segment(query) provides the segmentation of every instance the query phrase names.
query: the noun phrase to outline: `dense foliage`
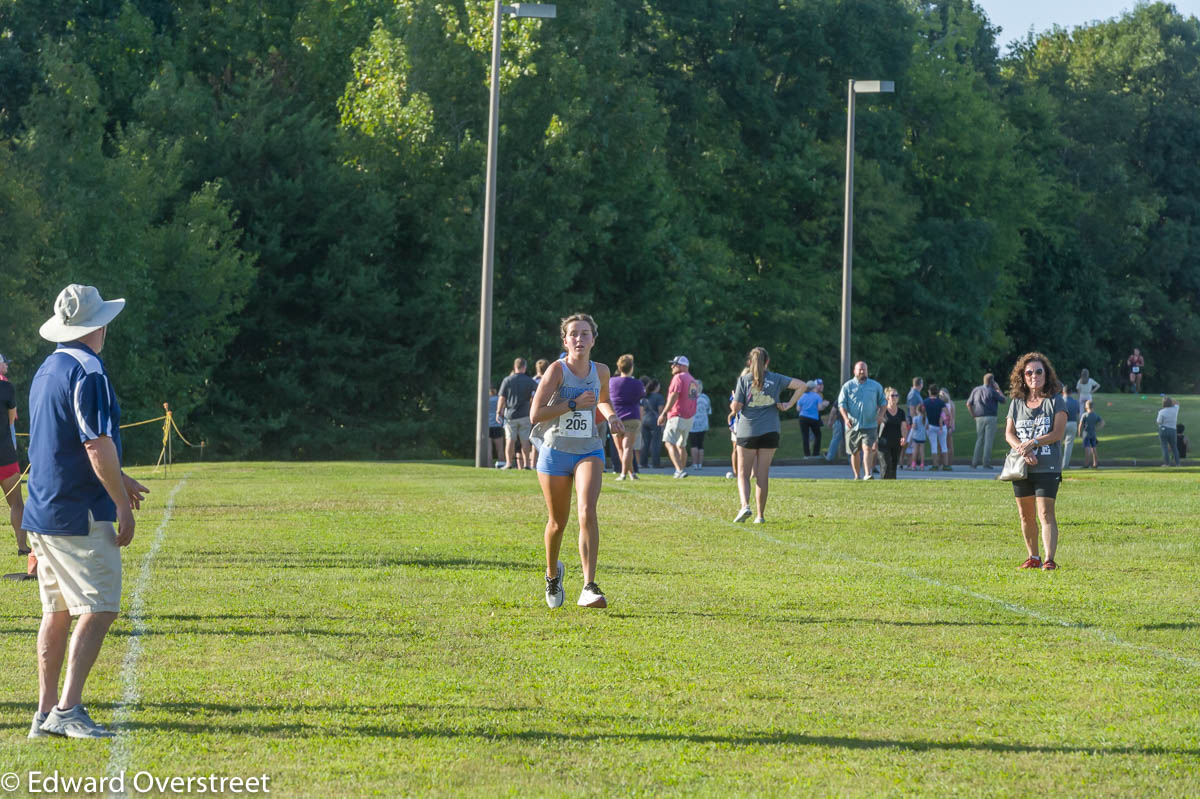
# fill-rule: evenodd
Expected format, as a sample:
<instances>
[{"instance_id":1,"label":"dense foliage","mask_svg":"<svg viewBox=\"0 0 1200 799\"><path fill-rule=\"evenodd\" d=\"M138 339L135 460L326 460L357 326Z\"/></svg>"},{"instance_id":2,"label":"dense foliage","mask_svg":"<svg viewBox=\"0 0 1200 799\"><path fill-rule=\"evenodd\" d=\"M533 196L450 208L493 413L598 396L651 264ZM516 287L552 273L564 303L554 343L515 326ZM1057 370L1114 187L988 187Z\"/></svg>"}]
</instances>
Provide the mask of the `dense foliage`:
<instances>
[{"instance_id":1,"label":"dense foliage","mask_svg":"<svg viewBox=\"0 0 1200 799\"><path fill-rule=\"evenodd\" d=\"M640 370L663 374L668 356L686 352L719 399L751 345L766 345L781 372L837 378L846 80L894 79L896 94L859 96L857 122L854 350L887 383L923 374L962 393L987 369L1002 374L1017 351L1042 348L1066 374L1085 366L1111 386L1132 346L1147 354L1147 391L1192 389L1200 357L1200 25L1160 2L1092 27L1027 36L1001 57L997 31L969 0L649 0L560 5L556 21L508 19L504 27L493 372L498 382L514 356L554 356L558 317L585 308L599 319L598 359L635 352ZM492 4L478 0L232 0L0 0L0 351L12 357L19 386L49 347L35 335L61 285L84 281L130 300L106 351L130 418L154 415L165 400L216 455L246 457L399 457L471 450Z\"/></svg>"}]
</instances>

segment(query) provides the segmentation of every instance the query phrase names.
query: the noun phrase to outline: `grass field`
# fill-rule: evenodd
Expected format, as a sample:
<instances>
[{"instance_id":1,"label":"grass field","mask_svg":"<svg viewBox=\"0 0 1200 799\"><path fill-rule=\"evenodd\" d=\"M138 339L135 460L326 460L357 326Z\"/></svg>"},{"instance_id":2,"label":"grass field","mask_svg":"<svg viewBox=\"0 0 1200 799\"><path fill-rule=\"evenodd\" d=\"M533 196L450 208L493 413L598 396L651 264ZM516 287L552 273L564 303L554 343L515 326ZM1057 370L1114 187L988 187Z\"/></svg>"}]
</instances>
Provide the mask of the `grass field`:
<instances>
[{"instance_id":1,"label":"grass field","mask_svg":"<svg viewBox=\"0 0 1200 799\"><path fill-rule=\"evenodd\" d=\"M767 795L938 796L1200 796L1200 553L1196 470L1118 470L1070 475L1060 491L1060 572L1024 572L1011 489L991 481L927 482L774 481L766 526L734 525L731 483L704 478L607 484L600 503L602 533L599 581L611 601L607 611L579 609L579 562L566 547L568 605L550 612L541 598L543 505L532 475L423 464L202 464L150 480L153 494L126 559L125 607L89 683L88 701L97 720L120 723L116 742L25 741L35 695L33 641L39 613L34 586L0 582L0 773L48 772L95 778L120 767L161 776L270 776L274 796L696 796Z\"/></svg>"},{"instance_id":2,"label":"grass field","mask_svg":"<svg viewBox=\"0 0 1200 799\"><path fill-rule=\"evenodd\" d=\"M1157 395L1137 395L1116 393L1095 395L1096 410L1107 424L1098 434L1100 462L1118 462L1128 465L1159 464L1162 458L1155 420L1161 405L1161 397ZM956 399L956 430L953 441L953 452L957 463L969 463L975 444L975 423L965 405L965 396ZM729 435L723 435L724 418L716 413L710 418L714 430L706 438L706 460L726 462L730 453ZM778 459L799 459L803 457L803 446L794 409L785 421ZM1200 415L1194 415L1194 411L1200 408L1200 396L1175 396L1181 407L1179 419L1186 427L1193 416L1197 419L1195 432L1200 435ZM1008 448L1002 438L1006 406L1001 408L999 427L994 446L994 461L1000 461ZM1083 465L1082 441L1077 439L1073 451L1073 463L1077 466ZM823 448L829 445L829 427L823 430ZM836 394L827 394L828 399L836 399ZM907 393L907 384L900 393ZM664 453L663 462L668 462Z\"/></svg>"}]
</instances>

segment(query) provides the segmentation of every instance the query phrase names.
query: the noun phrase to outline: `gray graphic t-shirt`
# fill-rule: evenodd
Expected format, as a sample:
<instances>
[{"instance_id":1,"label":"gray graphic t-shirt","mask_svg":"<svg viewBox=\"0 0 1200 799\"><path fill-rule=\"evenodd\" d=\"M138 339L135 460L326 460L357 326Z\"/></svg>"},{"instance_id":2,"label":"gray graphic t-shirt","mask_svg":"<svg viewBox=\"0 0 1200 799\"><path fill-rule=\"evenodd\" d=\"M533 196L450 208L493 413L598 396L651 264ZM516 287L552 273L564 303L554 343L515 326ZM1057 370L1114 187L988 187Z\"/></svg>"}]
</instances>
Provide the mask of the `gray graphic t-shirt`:
<instances>
[{"instance_id":1,"label":"gray graphic t-shirt","mask_svg":"<svg viewBox=\"0 0 1200 799\"><path fill-rule=\"evenodd\" d=\"M1038 408L1027 408L1025 401L1018 399L1011 401L1007 417L1013 420L1019 440L1023 442L1038 437L1045 437L1051 432L1055 415L1059 412L1066 413L1065 401L1060 395L1044 398ZM1060 472L1062 461L1062 445L1061 440L1052 444L1040 446L1032 453L1038 458L1038 463L1029 465L1027 469L1028 473L1039 473Z\"/></svg>"},{"instance_id":2,"label":"gray graphic t-shirt","mask_svg":"<svg viewBox=\"0 0 1200 799\"><path fill-rule=\"evenodd\" d=\"M739 377L734 396L735 401L742 403L743 407L735 425L734 432L738 438L749 438L780 431L780 423L779 412L776 406L782 392L794 379L768 370L764 376L763 386L761 391L754 386L752 376L748 374Z\"/></svg>"}]
</instances>

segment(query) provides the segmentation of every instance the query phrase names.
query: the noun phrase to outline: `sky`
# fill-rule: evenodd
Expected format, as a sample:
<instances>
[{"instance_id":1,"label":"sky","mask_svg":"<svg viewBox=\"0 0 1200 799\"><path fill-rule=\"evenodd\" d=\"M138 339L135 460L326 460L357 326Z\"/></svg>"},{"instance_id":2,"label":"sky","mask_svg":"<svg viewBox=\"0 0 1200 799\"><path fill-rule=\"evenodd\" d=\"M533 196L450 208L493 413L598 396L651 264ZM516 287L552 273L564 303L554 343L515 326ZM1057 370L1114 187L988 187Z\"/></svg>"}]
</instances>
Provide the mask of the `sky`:
<instances>
[{"instance_id":1,"label":"sky","mask_svg":"<svg viewBox=\"0 0 1200 799\"><path fill-rule=\"evenodd\" d=\"M1031 26L1039 33L1057 24L1068 29L1098 20L1106 20L1133 9L1137 0L976 0L976 5L982 7L993 24L1004 29L999 38L1002 52L1007 50L1006 44L1015 39L1023 38ZM1181 14L1200 17L1200 0L1174 0L1173 5Z\"/></svg>"}]
</instances>

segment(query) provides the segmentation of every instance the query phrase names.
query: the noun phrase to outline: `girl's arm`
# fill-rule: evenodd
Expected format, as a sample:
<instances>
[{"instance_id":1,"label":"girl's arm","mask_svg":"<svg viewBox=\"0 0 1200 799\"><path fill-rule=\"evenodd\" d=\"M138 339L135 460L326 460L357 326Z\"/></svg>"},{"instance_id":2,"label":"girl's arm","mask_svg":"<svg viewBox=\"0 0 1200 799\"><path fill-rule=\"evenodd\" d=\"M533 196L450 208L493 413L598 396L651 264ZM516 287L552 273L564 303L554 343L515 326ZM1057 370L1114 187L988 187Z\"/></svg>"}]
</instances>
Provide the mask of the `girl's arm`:
<instances>
[{"instance_id":1,"label":"girl's arm","mask_svg":"<svg viewBox=\"0 0 1200 799\"><path fill-rule=\"evenodd\" d=\"M548 405L549 400L562 384L561 362L556 360L547 370L539 384L532 402L530 417L531 423L536 424L556 418L567 412L569 408L566 401L561 401L553 405Z\"/></svg>"},{"instance_id":2,"label":"girl's arm","mask_svg":"<svg viewBox=\"0 0 1200 799\"><path fill-rule=\"evenodd\" d=\"M597 363L597 371L601 387L599 400L596 406L599 412L609 422L611 431L619 434L625 432L623 424L610 401L609 388L610 368L606 365Z\"/></svg>"}]
</instances>

